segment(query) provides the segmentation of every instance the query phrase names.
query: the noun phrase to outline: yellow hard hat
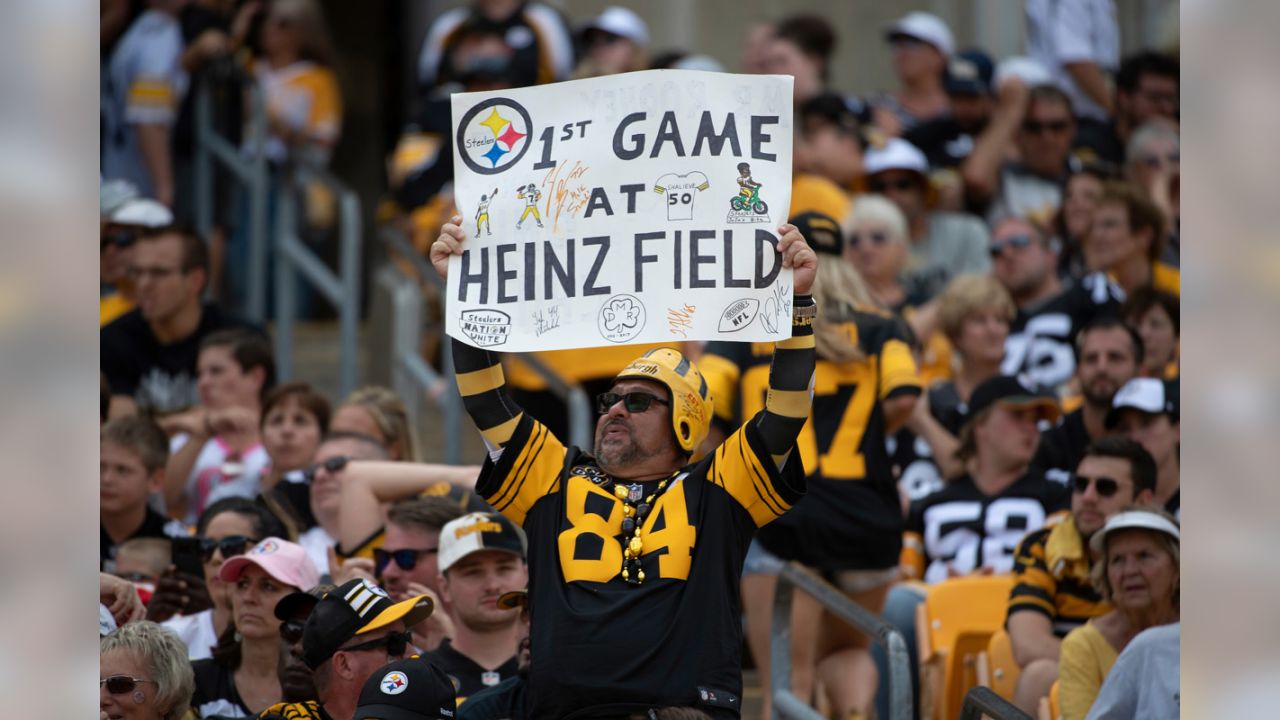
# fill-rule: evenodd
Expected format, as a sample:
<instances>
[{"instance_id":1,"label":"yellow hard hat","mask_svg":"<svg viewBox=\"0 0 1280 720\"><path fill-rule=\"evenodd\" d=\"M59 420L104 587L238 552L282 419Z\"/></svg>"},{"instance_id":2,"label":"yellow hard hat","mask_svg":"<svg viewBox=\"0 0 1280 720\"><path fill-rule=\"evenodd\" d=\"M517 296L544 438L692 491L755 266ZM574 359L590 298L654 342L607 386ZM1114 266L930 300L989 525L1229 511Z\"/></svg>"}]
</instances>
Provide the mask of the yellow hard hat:
<instances>
[{"instance_id":1,"label":"yellow hard hat","mask_svg":"<svg viewBox=\"0 0 1280 720\"><path fill-rule=\"evenodd\" d=\"M671 348L655 348L633 361L620 372L616 379L638 379L654 381L666 386L671 394L671 413L672 425L678 445L687 453L692 453L707 435L712 417L713 401L707 383L696 366L680 352Z\"/></svg>"}]
</instances>

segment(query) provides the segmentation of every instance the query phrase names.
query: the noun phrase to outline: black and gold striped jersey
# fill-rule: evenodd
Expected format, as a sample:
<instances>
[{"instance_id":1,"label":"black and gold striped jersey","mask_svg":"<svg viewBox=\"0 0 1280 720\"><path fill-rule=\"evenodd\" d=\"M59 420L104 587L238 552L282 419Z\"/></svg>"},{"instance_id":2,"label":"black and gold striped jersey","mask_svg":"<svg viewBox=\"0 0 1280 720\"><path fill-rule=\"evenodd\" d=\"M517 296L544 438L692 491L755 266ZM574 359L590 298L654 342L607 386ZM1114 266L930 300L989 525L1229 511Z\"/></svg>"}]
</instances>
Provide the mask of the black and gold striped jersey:
<instances>
[{"instance_id":1,"label":"black and gold striped jersey","mask_svg":"<svg viewBox=\"0 0 1280 720\"><path fill-rule=\"evenodd\" d=\"M1050 619L1055 635L1062 637L1091 618L1096 617L1111 609L1090 582L1091 561L1087 546L1069 515L1060 522L1032 532L1019 544L1014 560L1015 585L1009 598L1008 615L1025 610L1040 612Z\"/></svg>"},{"instance_id":2,"label":"black and gold striped jersey","mask_svg":"<svg viewBox=\"0 0 1280 720\"><path fill-rule=\"evenodd\" d=\"M531 717L566 717L581 709L624 715L655 704L694 705L702 688L741 695L741 609L737 586L747 547L757 528L774 520L798 500L805 484L797 463L789 462L779 472L754 422L744 425L711 454L679 472L668 489L658 497L641 529L643 584L632 585L622 579L624 503L607 489L607 477L587 454L567 448L536 421L524 415L498 460L487 462L477 489L496 509L525 528L529 540L530 604L533 624L530 673Z\"/></svg>"},{"instance_id":3,"label":"black and gold striped jersey","mask_svg":"<svg viewBox=\"0 0 1280 720\"><path fill-rule=\"evenodd\" d=\"M840 328L863 353L865 360L841 363L820 359L816 363L811 413L797 441L807 478L807 495L792 512L762 531L759 538L772 553L825 569L877 569L891 567L898 561L903 520L893 467L887 452L882 400L905 395L919 395L921 386L905 328L895 317L876 311L854 310ZM717 413L717 424L723 428L733 427L736 417L749 417L763 407L767 394L768 346L744 343L710 342L700 364L720 408L722 397L732 412Z\"/></svg>"}]
</instances>

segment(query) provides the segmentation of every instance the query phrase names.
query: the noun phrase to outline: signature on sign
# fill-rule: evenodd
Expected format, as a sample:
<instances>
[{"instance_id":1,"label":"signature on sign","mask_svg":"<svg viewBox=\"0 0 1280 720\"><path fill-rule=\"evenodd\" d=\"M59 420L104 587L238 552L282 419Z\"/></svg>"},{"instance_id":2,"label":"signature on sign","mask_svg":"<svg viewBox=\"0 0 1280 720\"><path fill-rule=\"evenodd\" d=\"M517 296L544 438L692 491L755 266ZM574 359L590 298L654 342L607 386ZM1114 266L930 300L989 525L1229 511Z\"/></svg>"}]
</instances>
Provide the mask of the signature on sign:
<instances>
[{"instance_id":1,"label":"signature on sign","mask_svg":"<svg viewBox=\"0 0 1280 720\"><path fill-rule=\"evenodd\" d=\"M680 308L669 308L667 315L669 325L669 329L672 334L677 334L687 339L687 334L692 328L692 320L693 316L696 311L696 306L686 304Z\"/></svg>"},{"instance_id":2,"label":"signature on sign","mask_svg":"<svg viewBox=\"0 0 1280 720\"><path fill-rule=\"evenodd\" d=\"M547 200L547 211L553 220L553 227L558 228L559 218L563 212L568 212L571 216L576 215L584 209L590 197L589 191L585 184L577 181L588 172L589 167L576 160L573 165L562 174L560 164L551 169L541 183L551 188Z\"/></svg>"},{"instance_id":3,"label":"signature on sign","mask_svg":"<svg viewBox=\"0 0 1280 720\"><path fill-rule=\"evenodd\" d=\"M535 311L533 315L534 327L536 335L540 336L549 331L557 328L561 326L560 310L560 306L554 306L544 311L542 310Z\"/></svg>"}]
</instances>

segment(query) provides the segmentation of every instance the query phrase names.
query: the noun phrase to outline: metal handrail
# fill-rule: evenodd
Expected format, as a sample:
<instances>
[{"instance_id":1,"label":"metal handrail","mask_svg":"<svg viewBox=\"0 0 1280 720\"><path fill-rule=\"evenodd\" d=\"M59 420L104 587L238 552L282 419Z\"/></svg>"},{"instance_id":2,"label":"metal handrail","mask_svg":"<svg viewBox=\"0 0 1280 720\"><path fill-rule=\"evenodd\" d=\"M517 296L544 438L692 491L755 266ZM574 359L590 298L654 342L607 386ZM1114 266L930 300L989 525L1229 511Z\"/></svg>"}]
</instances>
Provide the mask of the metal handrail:
<instances>
[{"instance_id":1,"label":"metal handrail","mask_svg":"<svg viewBox=\"0 0 1280 720\"><path fill-rule=\"evenodd\" d=\"M397 318L393 320L393 378L400 374L407 387L396 387L397 392L403 398L409 394L407 385L410 381L434 398L440 392L434 388L441 378L447 378L452 383L452 355L449 344L454 341L446 336L442 349L442 363L445 372L437 373L422 359L419 351L420 339L415 333L421 328L419 310L422 298L419 293L416 308L408 309L408 299L395 303ZM567 405L569 420L569 443L582 448L590 448L592 443L592 411L588 395L580 385L562 376L531 353L513 354L519 361L524 363L547 384L549 390ZM418 275L443 291L445 284L429 261L403 237L403 233L388 225L382 232L383 242L399 256L411 264ZM451 432L458 424L445 417ZM406 316L413 315L412 323L399 317L401 312ZM397 331L402 331L406 334L396 343ZM459 447L457 443L450 443L451 448ZM415 291L420 287L414 283ZM393 303L397 296L393 294Z\"/></svg>"},{"instance_id":2,"label":"metal handrail","mask_svg":"<svg viewBox=\"0 0 1280 720\"><path fill-rule=\"evenodd\" d=\"M213 161L217 159L248 192L248 241L249 261L247 269L248 294L245 313L248 319L260 323L266 319L267 201L269 189L269 175L266 154L262 152L245 154L214 128L212 114L212 77L207 77L196 89L194 125L195 133L194 213L197 233L207 239L213 231L214 191ZM265 99L261 86L251 78L241 74L236 79L249 90L250 105L247 125L251 146L261 147L267 134L267 117Z\"/></svg>"},{"instance_id":3,"label":"metal handrail","mask_svg":"<svg viewBox=\"0 0 1280 720\"><path fill-rule=\"evenodd\" d=\"M340 345L340 393L344 396L354 390L358 381L358 329L360 304L361 244L360 200L353 190L325 169L304 160L297 160L286 166L277 215L275 282L275 341L277 369L283 381L291 377L293 354L293 329L296 319L297 283L299 278L309 283L338 310ZM339 267L336 275L300 238L298 232L298 214L295 191L304 190L309 182L318 182L326 186L338 199L339 221Z\"/></svg>"},{"instance_id":4,"label":"metal handrail","mask_svg":"<svg viewBox=\"0 0 1280 720\"><path fill-rule=\"evenodd\" d=\"M442 369L439 373L421 356L423 295L419 281L407 276L397 265L389 264L377 276L378 287L389 291L392 307L391 330L391 385L397 396L404 400L412 421L417 425L420 417L420 400L424 395L440 408L443 415L444 461L449 464L460 464L462 457L462 405L453 377L452 358L447 337L442 347ZM430 264L402 236L396 228L386 225L380 232L380 238L386 245L410 262L421 277L441 283Z\"/></svg>"},{"instance_id":5,"label":"metal handrail","mask_svg":"<svg viewBox=\"0 0 1280 720\"><path fill-rule=\"evenodd\" d=\"M989 687L980 686L971 689L965 696L960 712L960 720L977 720L985 714L995 720L1033 720L1032 717L1003 698Z\"/></svg>"},{"instance_id":6,"label":"metal handrail","mask_svg":"<svg viewBox=\"0 0 1280 720\"><path fill-rule=\"evenodd\" d=\"M794 590L798 588L812 597L834 615L865 634L877 643L885 647L889 665L889 715L891 720L911 720L913 713L913 704L909 654L901 634L874 614L854 602L840 591L800 564L791 561L783 567L778 577L773 612L770 652L770 683L774 709L781 717L802 720L823 720L823 716L791 692L791 608Z\"/></svg>"}]
</instances>

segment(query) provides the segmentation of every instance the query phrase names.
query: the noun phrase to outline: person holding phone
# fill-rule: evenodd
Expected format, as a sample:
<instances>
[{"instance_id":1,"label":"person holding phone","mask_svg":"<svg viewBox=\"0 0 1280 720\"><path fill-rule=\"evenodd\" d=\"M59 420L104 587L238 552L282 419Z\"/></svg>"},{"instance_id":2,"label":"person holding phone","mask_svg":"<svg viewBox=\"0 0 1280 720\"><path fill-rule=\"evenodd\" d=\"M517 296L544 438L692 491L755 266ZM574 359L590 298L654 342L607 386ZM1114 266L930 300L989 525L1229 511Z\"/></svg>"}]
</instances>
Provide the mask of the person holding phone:
<instances>
[{"instance_id":1,"label":"person holding phone","mask_svg":"<svg viewBox=\"0 0 1280 720\"><path fill-rule=\"evenodd\" d=\"M242 554L261 538L286 535L282 522L261 506L242 498L229 498L210 505L199 520L196 537L174 541L173 564L160 579L148 607L147 619L158 622L177 633L187 646L190 659L196 660L210 657L212 649L232 619L229 587L218 578L218 571L225 559Z\"/></svg>"}]
</instances>

